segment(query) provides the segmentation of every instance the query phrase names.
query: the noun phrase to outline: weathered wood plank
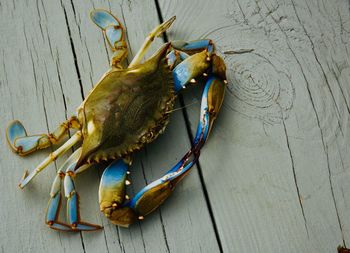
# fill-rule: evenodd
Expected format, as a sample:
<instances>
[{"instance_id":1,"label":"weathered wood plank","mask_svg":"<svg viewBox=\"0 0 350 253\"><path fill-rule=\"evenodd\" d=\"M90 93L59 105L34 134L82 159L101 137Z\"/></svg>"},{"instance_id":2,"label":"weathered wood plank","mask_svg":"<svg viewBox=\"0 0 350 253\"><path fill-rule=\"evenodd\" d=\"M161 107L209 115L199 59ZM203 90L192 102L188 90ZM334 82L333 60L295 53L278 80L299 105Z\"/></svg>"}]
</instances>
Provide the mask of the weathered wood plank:
<instances>
[{"instance_id":1,"label":"weathered wood plank","mask_svg":"<svg viewBox=\"0 0 350 253\"><path fill-rule=\"evenodd\" d=\"M149 31L159 23L154 1L146 1L139 3L132 1L72 1L64 0L60 1L11 2L1 3L1 31L7 35L0 38L2 53L0 96L4 104L1 108L1 135L5 135L4 130L11 119L20 118L32 133L52 131L62 121L71 115L87 93L108 67L108 53L101 34L88 18L89 11L94 8L104 8L109 9L124 22L128 30L128 40L131 58L136 51ZM31 169L49 153L44 151L39 154L21 159L12 155L2 137L1 151L4 155L1 159L3 171L0 188L5 194L0 199L1 207L0 216L4 221L4 228L0 233L0 242L3 252L60 252L64 251L87 252L174 252L185 251L191 248L214 252L219 250L197 172L192 173L177 189L165 206L142 222L127 229L121 229L111 225L99 211L97 198L98 180L102 171L91 170L77 178L77 187L81 195L82 218L90 222L104 224L103 232L70 234L60 233L49 230L43 222L50 186L55 173L52 166L35 179L33 183L22 192L15 187L25 168ZM180 110L173 115L170 127L162 137L137 156L133 167L133 188L136 190L158 177L177 161L190 146L182 114ZM153 49L162 44L160 40L155 43ZM57 161L57 166L63 163L63 158Z\"/></svg>"},{"instance_id":2,"label":"weathered wood plank","mask_svg":"<svg viewBox=\"0 0 350 253\"><path fill-rule=\"evenodd\" d=\"M170 2L160 1L162 14L166 17L176 14L178 18L170 38L189 40L208 37L215 41L228 66L229 87L223 109L200 160L204 185L200 183L198 171L193 171L161 209L143 222L128 229L117 228L109 223L98 210L97 199L98 178L102 171L91 170L78 178L78 188L82 196L82 215L85 220L105 225L105 230L99 233L66 234L48 230L43 222L51 181L55 173L51 166L22 192L15 187L24 169L33 167L48 154L44 151L24 159L16 157L9 151L3 137L0 149L2 165L0 215L3 224L0 234L0 244L2 252L71 252L167 252L194 251L215 252L219 251L207 205L211 206L224 252L334 252L338 244L350 243L349 200L349 116L350 91L349 44L350 18L348 2L290 1L222 1L214 5L209 1L177 1ZM0 6L1 56L0 79L1 121L0 134L4 137L7 123L14 118L21 118L32 134L52 130L70 115L108 66L108 55L101 35L88 18L89 11L94 7L110 8L127 26L131 58L147 33L158 23L154 1L94 1L61 1L14 2L2 1ZM182 114L180 110L174 114L167 133L135 158L133 169L133 187L135 191L158 176L178 160L189 145ZM197 104L186 109L192 126L196 126L198 115ZM186 104L200 100L194 89L185 92ZM246 54L232 54L240 49L255 49ZM205 200L202 187L208 192L209 204ZM162 44L159 39L153 48ZM57 161L58 167L64 158Z\"/></svg>"},{"instance_id":3,"label":"weathered wood plank","mask_svg":"<svg viewBox=\"0 0 350 253\"><path fill-rule=\"evenodd\" d=\"M219 55L223 56L227 64L229 85L223 108L209 141L202 153L200 164L224 251L233 252L335 252L337 245L349 242L349 177L349 120L349 25L349 3L345 1L322 2L318 1L221 1L215 4L210 1L160 1L162 16L166 18L176 14L178 18L172 39L186 39L211 38L216 42ZM196 126L198 110L193 106L187 109L192 127ZM241 49L255 49L251 53L232 54ZM191 94L186 97L186 103L192 103Z\"/></svg>"},{"instance_id":4,"label":"weathered wood plank","mask_svg":"<svg viewBox=\"0 0 350 253\"><path fill-rule=\"evenodd\" d=\"M65 119L64 100L61 83L58 72L70 69L74 69L73 60L70 50L69 38L65 30L59 29L49 38L48 33L49 27L53 32L55 23L64 23L64 16L58 11L49 21L41 3L25 2L20 3L7 1L1 3L1 25L2 33L7 35L1 37L0 42L2 50L1 65L1 99L2 103L1 110L1 149L2 155L1 162L3 175L1 179L1 189L3 193L1 199L1 217L4 222L0 234L0 240L3 252L37 252L61 251L66 248L79 252L83 252L81 241L78 234L67 237L45 230L44 221L45 210L49 196L49 192L51 181L55 174L53 167L42 173L41 180L31 185L23 193L16 186L25 168L32 168L47 156L47 152L41 152L37 155L21 159L12 154L5 141L5 130L7 123L15 117L21 119L27 127L29 132L34 133L46 132L55 128L57 124ZM80 92L78 86L72 85L69 88L71 95L71 100L80 101ZM63 81L74 80L74 72L66 71ZM50 39L61 43L60 48L50 44ZM61 9L60 5L57 1L51 5L53 9ZM67 107L71 109L73 101L66 101ZM59 55L61 62L65 62L64 66L59 64L57 55ZM59 164L63 160L58 160Z\"/></svg>"}]
</instances>

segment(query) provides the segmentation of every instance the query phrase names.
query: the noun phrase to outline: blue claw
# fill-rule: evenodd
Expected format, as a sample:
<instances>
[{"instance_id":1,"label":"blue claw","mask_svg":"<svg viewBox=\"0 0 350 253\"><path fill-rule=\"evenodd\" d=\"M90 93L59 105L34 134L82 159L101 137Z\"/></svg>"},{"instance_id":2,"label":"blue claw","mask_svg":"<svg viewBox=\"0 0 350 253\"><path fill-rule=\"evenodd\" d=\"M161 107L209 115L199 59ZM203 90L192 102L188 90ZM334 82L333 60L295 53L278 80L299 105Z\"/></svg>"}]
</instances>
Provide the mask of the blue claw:
<instances>
[{"instance_id":1,"label":"blue claw","mask_svg":"<svg viewBox=\"0 0 350 253\"><path fill-rule=\"evenodd\" d=\"M104 171L101 178L99 189L99 198L100 210L103 211L114 207L112 206L119 205L123 203L125 198L125 187L127 172L129 165L120 159L115 161L108 166Z\"/></svg>"},{"instance_id":2,"label":"blue claw","mask_svg":"<svg viewBox=\"0 0 350 253\"><path fill-rule=\"evenodd\" d=\"M203 51L201 52L188 57L184 54L179 56L185 58L185 60L184 60L175 67L172 72L174 81L175 91L177 92L184 88L186 84L190 82L191 80L204 73L209 69L211 63L209 58L208 60L208 56L207 52Z\"/></svg>"},{"instance_id":3,"label":"blue claw","mask_svg":"<svg viewBox=\"0 0 350 253\"><path fill-rule=\"evenodd\" d=\"M108 188L112 188L117 186L118 185L123 184L124 186L128 168L129 166L122 159L118 159L120 160L115 161L108 166L105 170L102 175L100 187L104 188L104 187Z\"/></svg>"}]
</instances>

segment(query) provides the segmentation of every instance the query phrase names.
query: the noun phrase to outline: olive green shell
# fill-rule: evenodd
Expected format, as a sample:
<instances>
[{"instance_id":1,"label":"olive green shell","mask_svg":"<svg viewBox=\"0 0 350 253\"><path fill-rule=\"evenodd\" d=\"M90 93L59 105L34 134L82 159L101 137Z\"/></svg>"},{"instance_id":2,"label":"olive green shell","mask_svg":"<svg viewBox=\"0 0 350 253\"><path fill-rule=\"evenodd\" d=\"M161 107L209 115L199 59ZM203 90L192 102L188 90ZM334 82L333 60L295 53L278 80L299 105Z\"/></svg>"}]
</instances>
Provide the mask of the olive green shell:
<instances>
[{"instance_id":1,"label":"olive green shell","mask_svg":"<svg viewBox=\"0 0 350 253\"><path fill-rule=\"evenodd\" d=\"M81 105L78 110L78 117L82 125L83 139L82 150L82 154L77 166L86 162L90 162L124 157L136 150L140 149L145 144L154 140L165 127L168 124L169 112L173 109L175 97L172 73L167 63L166 54L170 44L165 44L153 57L141 64L132 68L124 69L115 69L105 74Z\"/></svg>"}]
</instances>

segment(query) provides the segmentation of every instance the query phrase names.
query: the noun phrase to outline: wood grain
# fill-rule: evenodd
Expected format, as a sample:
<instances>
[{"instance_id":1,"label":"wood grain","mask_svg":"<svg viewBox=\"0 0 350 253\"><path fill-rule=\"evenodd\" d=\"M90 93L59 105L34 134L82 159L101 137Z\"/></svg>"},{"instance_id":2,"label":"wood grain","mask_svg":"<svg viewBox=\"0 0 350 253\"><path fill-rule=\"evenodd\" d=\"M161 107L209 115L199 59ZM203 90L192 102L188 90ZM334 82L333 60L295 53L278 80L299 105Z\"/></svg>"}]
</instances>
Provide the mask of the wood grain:
<instances>
[{"instance_id":1,"label":"wood grain","mask_svg":"<svg viewBox=\"0 0 350 253\"><path fill-rule=\"evenodd\" d=\"M220 1L216 5L209 1L160 1L160 7L164 19L175 14L179 17L170 39L191 39L210 38L216 43L218 52L225 60L228 67L228 86L223 108L212 134L200 157L200 166L223 248L227 252L335 252L338 245L349 243L349 173L349 115L349 3L344 1L264 1ZM192 128L196 125L198 109L190 106L187 110ZM186 103L192 103L195 90L186 93Z\"/></svg>"}]
</instances>

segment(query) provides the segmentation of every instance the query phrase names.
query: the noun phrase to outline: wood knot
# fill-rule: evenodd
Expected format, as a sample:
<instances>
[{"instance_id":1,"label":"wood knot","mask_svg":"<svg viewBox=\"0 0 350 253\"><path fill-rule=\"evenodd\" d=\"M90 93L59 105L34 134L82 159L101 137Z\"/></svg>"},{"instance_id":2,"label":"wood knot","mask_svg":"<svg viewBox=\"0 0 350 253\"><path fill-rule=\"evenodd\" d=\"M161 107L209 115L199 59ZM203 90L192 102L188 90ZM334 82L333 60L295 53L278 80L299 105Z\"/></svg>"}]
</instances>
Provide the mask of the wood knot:
<instances>
[{"instance_id":1,"label":"wood knot","mask_svg":"<svg viewBox=\"0 0 350 253\"><path fill-rule=\"evenodd\" d=\"M228 83L227 90L232 96L239 99L227 99L226 103L234 103L235 110L239 111L250 117L258 118L267 123L272 124L280 123L288 117L295 98L295 92L288 71L272 61L275 59L269 59L269 56L264 56L257 53L250 53L248 54L236 55L233 57L226 57L225 61L228 68Z\"/></svg>"}]
</instances>

